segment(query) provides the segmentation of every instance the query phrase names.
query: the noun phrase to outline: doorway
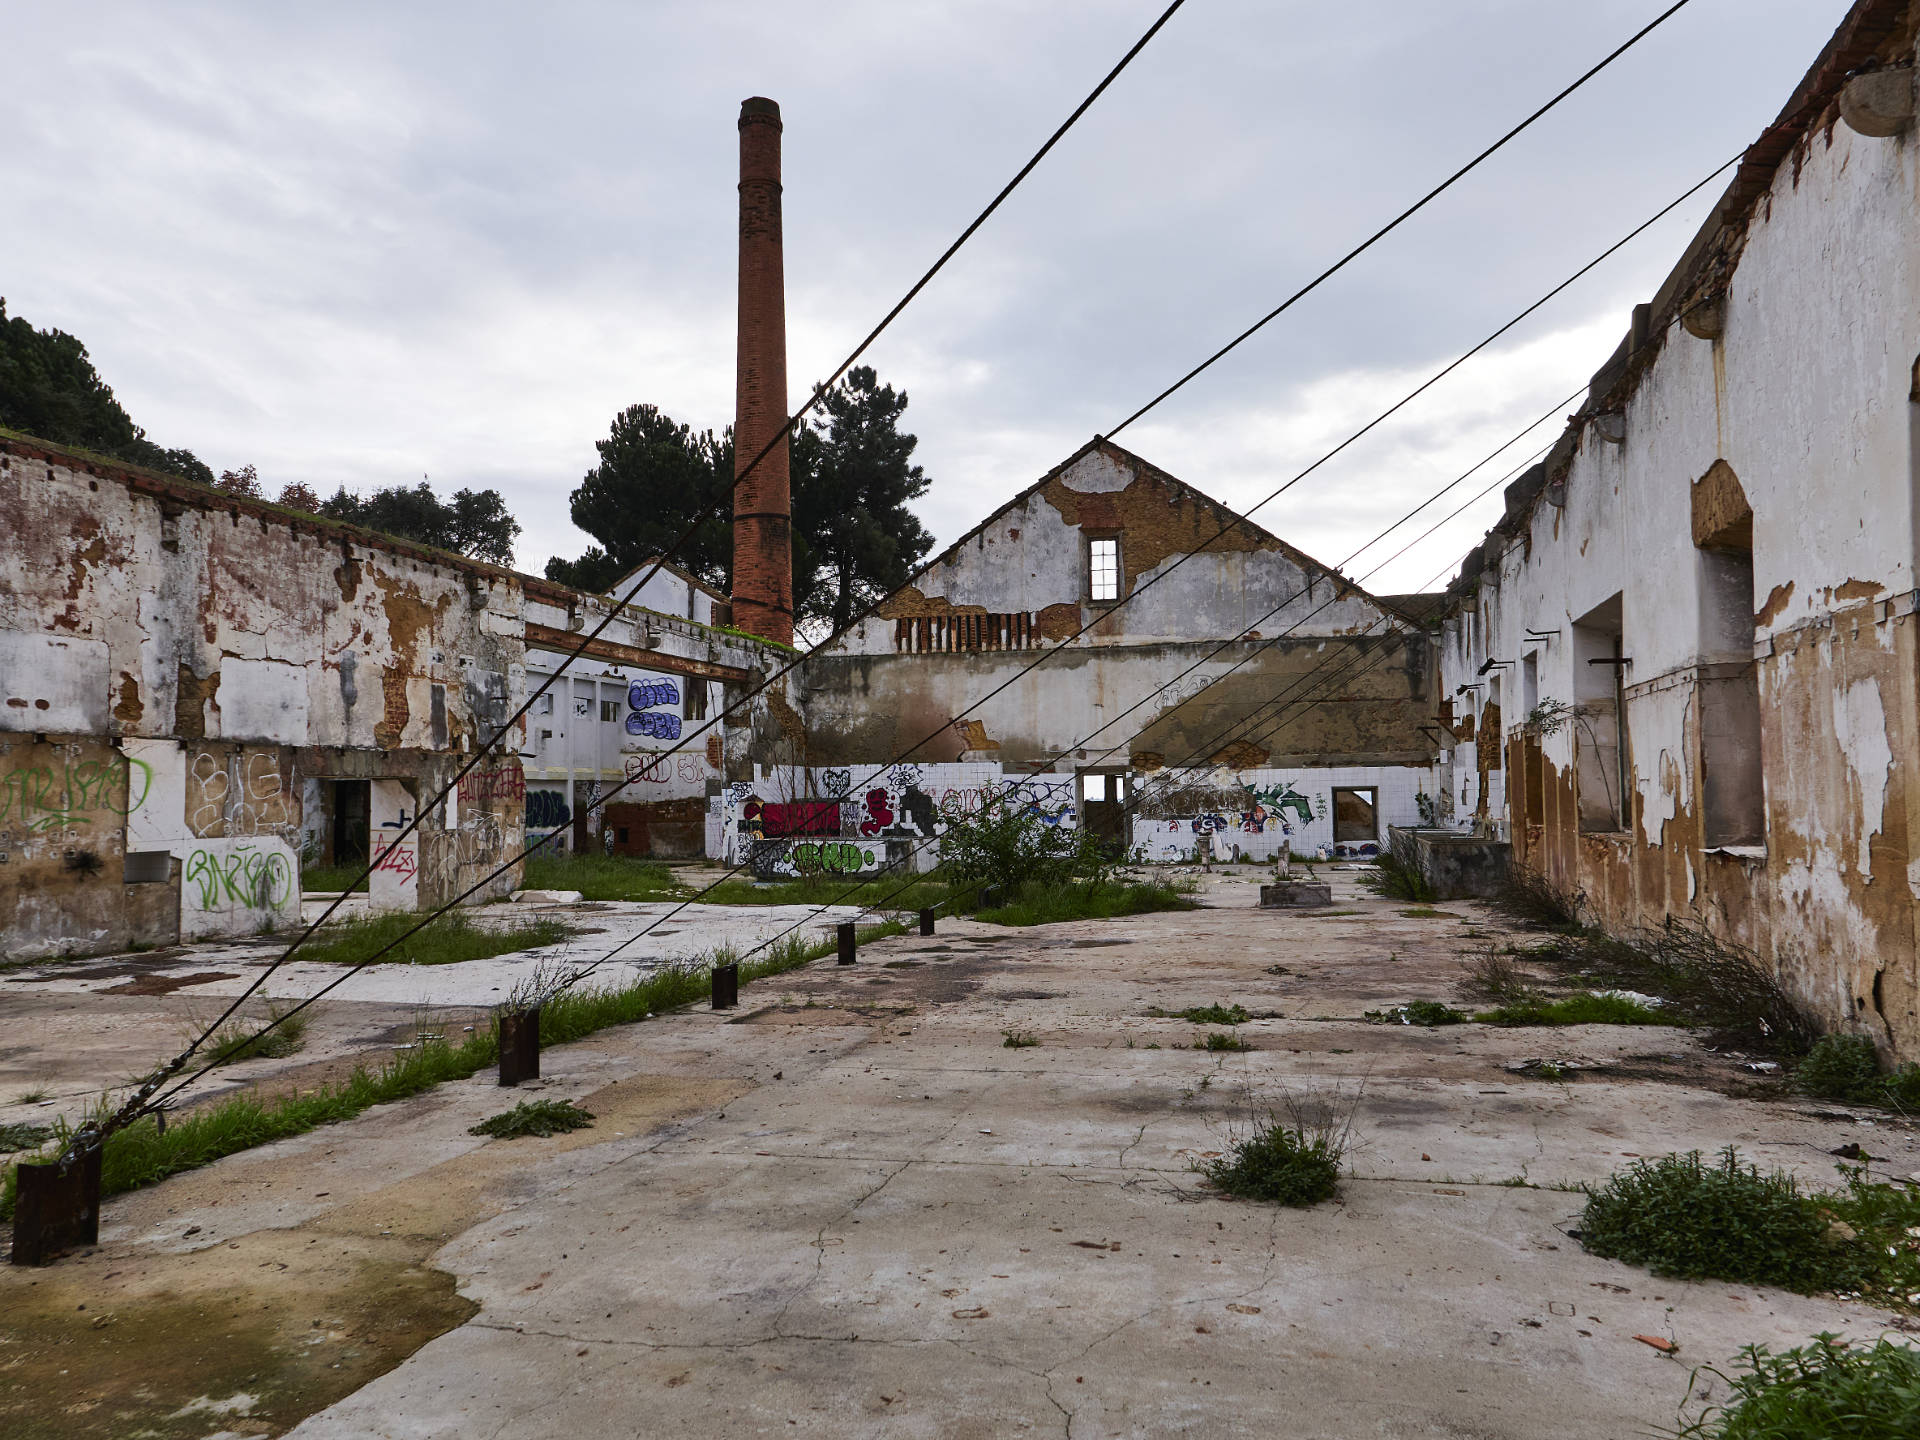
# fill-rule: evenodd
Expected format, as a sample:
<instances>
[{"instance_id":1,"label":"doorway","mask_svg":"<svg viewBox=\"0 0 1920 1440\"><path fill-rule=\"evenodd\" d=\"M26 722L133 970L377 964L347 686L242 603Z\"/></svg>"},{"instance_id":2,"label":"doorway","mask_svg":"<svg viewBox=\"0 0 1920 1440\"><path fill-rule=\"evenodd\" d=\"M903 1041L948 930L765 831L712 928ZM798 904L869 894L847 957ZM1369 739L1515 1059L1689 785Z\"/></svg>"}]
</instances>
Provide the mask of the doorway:
<instances>
[{"instance_id":1,"label":"doorway","mask_svg":"<svg viewBox=\"0 0 1920 1440\"><path fill-rule=\"evenodd\" d=\"M366 780L339 780L327 782L332 792L329 864L334 866L365 865L370 857L370 782Z\"/></svg>"},{"instance_id":2,"label":"doorway","mask_svg":"<svg viewBox=\"0 0 1920 1440\"><path fill-rule=\"evenodd\" d=\"M1079 777L1081 826L1089 833L1121 850L1126 849L1129 781L1126 771L1081 771Z\"/></svg>"}]
</instances>

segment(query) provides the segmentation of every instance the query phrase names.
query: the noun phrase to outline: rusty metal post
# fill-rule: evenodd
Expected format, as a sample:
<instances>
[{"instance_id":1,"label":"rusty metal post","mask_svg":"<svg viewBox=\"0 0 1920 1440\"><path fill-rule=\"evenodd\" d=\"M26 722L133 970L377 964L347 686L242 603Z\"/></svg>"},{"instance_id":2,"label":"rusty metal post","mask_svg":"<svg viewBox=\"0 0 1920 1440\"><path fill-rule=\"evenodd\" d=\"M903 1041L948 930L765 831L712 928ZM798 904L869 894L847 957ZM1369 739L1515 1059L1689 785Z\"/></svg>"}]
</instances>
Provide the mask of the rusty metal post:
<instances>
[{"instance_id":1,"label":"rusty metal post","mask_svg":"<svg viewBox=\"0 0 1920 1440\"><path fill-rule=\"evenodd\" d=\"M837 927L838 951L837 963L841 965L855 964L856 930L854 922L841 922Z\"/></svg>"},{"instance_id":2,"label":"rusty metal post","mask_svg":"<svg viewBox=\"0 0 1920 1440\"><path fill-rule=\"evenodd\" d=\"M935 910L931 908L922 908L919 913L919 934L924 937L935 936Z\"/></svg>"},{"instance_id":3,"label":"rusty metal post","mask_svg":"<svg viewBox=\"0 0 1920 1440\"><path fill-rule=\"evenodd\" d=\"M102 1146L96 1143L68 1163L20 1164L16 1170L17 1185L12 1234L11 1263L18 1265L42 1265L70 1249L98 1244Z\"/></svg>"},{"instance_id":4,"label":"rusty metal post","mask_svg":"<svg viewBox=\"0 0 1920 1440\"><path fill-rule=\"evenodd\" d=\"M540 1056L539 1033L540 1007L535 1006L521 1010L502 1011L498 1017L499 1057L499 1085L512 1086L540 1077Z\"/></svg>"},{"instance_id":5,"label":"rusty metal post","mask_svg":"<svg viewBox=\"0 0 1920 1440\"><path fill-rule=\"evenodd\" d=\"M736 1007L738 1002L739 968L738 962L713 967L712 974L712 1008L716 1010Z\"/></svg>"}]
</instances>

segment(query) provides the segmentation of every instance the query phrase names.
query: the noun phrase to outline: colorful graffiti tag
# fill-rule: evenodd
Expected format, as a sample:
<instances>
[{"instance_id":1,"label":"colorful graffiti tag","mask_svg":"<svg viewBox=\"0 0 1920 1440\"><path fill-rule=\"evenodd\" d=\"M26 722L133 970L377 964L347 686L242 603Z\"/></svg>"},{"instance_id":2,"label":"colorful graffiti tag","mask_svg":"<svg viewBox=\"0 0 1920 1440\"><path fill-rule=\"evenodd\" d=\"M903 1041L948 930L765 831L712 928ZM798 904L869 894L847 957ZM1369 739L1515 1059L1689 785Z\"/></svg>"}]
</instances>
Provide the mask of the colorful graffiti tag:
<instances>
[{"instance_id":1,"label":"colorful graffiti tag","mask_svg":"<svg viewBox=\"0 0 1920 1440\"><path fill-rule=\"evenodd\" d=\"M626 717L625 726L626 734L670 741L678 740L682 733L682 720L679 715L666 711L632 711Z\"/></svg>"},{"instance_id":2,"label":"colorful graffiti tag","mask_svg":"<svg viewBox=\"0 0 1920 1440\"><path fill-rule=\"evenodd\" d=\"M261 850L249 845L240 845L222 852L211 849L194 849L182 869L183 883L197 888L198 895L187 894L204 911L236 905L248 909L277 909L291 897L294 870L280 850Z\"/></svg>"},{"instance_id":3,"label":"colorful graffiti tag","mask_svg":"<svg viewBox=\"0 0 1920 1440\"><path fill-rule=\"evenodd\" d=\"M668 678L663 680L632 681L628 693L628 705L633 711L645 710L658 705L680 705L681 695L677 684Z\"/></svg>"},{"instance_id":4,"label":"colorful graffiti tag","mask_svg":"<svg viewBox=\"0 0 1920 1440\"><path fill-rule=\"evenodd\" d=\"M123 755L104 760L66 760L57 767L45 764L20 765L0 776L0 825L20 824L30 834L91 824L100 812L122 818L143 805L152 782L151 767L142 761Z\"/></svg>"}]
</instances>

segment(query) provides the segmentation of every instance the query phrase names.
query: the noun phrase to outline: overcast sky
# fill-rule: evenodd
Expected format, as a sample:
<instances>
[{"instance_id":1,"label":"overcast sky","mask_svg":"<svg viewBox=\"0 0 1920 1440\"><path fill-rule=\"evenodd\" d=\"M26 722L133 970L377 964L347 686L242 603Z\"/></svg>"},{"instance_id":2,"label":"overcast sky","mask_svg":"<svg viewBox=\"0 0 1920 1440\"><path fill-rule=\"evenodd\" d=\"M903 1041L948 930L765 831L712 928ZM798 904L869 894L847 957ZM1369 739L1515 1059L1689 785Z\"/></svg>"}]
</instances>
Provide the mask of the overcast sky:
<instances>
[{"instance_id":1,"label":"overcast sky","mask_svg":"<svg viewBox=\"0 0 1920 1440\"><path fill-rule=\"evenodd\" d=\"M702 428L731 421L738 102L752 93L777 98L784 114L790 372L795 396L838 361L1163 8L1164 0L914 3L330 4L75 4L17 8L0 114L0 181L8 198L0 282L10 313L78 334L138 424L220 468L255 463L267 484L498 486L521 519L520 569L584 547L565 504L617 409L644 400ZM932 489L921 511L942 545L1151 396L1665 8L1661 0L1377 0L1371 5L1192 0L870 355L883 378L904 387ZM1848 8L1844 0L1697 0L1458 188L1120 440L1191 484L1245 508L1740 149L1772 119ZM1717 185L1257 519L1330 564L1573 392L1605 359L1708 209ZM1498 491L1366 583L1379 591L1425 587L1498 516ZM1547 425L1459 494L1497 478L1555 435Z\"/></svg>"}]
</instances>

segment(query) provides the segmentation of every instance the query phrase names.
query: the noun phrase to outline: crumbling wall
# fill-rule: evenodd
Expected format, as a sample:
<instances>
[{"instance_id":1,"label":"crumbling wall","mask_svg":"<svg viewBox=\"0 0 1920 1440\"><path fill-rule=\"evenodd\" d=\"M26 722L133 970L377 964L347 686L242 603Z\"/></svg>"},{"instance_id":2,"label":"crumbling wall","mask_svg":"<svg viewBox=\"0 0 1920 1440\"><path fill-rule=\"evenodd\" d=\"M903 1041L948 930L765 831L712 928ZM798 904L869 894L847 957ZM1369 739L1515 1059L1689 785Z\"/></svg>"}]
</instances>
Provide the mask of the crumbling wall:
<instances>
[{"instance_id":1,"label":"crumbling wall","mask_svg":"<svg viewBox=\"0 0 1920 1440\"><path fill-rule=\"evenodd\" d=\"M1534 482L1510 490L1508 514L1462 574L1440 648L1440 690L1485 714L1491 678L1534 677L1544 710L1507 704L1497 746L1467 746L1456 716L1452 794L1459 805L1491 754L1504 755L1511 781L1487 821L1511 823L1516 861L1581 894L1590 915L1620 929L1694 917L1758 953L1827 1024L1868 1034L1892 1056L1920 1058L1920 973L1915 948L1920 690L1916 677L1916 485L1920 483L1920 273L1912 236L1920 189L1913 134L1873 139L1838 121L1831 99L1852 69L1913 60L1913 5L1905 9L1898 50L1874 58L1845 52L1846 29L1803 88L1810 105L1755 149L1730 199L1600 376L1584 409ZM1611 769L1605 734L1619 711L1625 802L1602 824ZM1623 673L1616 703L1594 679L1613 665ZM1618 661L1598 647L1617 626Z\"/></svg>"}]
</instances>

